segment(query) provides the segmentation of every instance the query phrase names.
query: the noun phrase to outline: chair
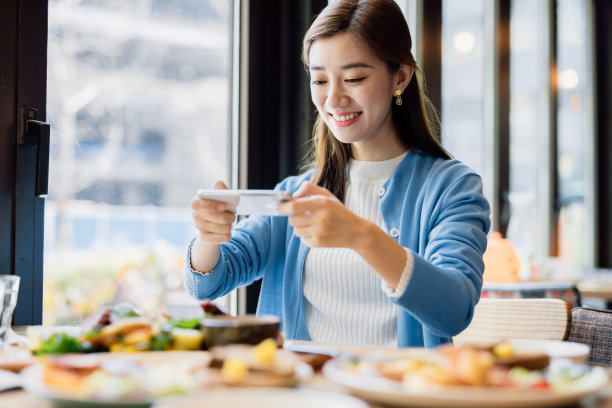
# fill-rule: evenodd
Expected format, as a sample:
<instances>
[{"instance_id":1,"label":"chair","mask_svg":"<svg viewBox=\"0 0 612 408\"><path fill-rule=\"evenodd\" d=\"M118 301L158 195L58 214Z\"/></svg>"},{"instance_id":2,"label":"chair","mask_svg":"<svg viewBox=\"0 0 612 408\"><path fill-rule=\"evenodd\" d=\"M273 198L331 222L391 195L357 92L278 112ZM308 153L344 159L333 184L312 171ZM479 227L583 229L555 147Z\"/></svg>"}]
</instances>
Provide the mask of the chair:
<instances>
[{"instance_id":1,"label":"chair","mask_svg":"<svg viewBox=\"0 0 612 408\"><path fill-rule=\"evenodd\" d=\"M571 330L567 340L586 344L590 346L591 350L587 363L594 365L599 365L608 367L612 367L612 311L608 310L601 310L582 307L578 307L571 310L572 317Z\"/></svg>"},{"instance_id":2,"label":"chair","mask_svg":"<svg viewBox=\"0 0 612 408\"><path fill-rule=\"evenodd\" d=\"M455 336L453 340L455 344L476 343L492 343L515 338L543 339L554 340L565 340L569 337L571 322L571 308L565 301L558 299L497 299L481 298L475 309L472 321L464 331Z\"/></svg>"},{"instance_id":3,"label":"chair","mask_svg":"<svg viewBox=\"0 0 612 408\"><path fill-rule=\"evenodd\" d=\"M553 298L563 300L569 304L571 308L582 306L581 301L581 295L576 285L572 282L530 282L508 283L500 283L484 282L481 294L481 298L507 298L514 299L537 298Z\"/></svg>"}]
</instances>

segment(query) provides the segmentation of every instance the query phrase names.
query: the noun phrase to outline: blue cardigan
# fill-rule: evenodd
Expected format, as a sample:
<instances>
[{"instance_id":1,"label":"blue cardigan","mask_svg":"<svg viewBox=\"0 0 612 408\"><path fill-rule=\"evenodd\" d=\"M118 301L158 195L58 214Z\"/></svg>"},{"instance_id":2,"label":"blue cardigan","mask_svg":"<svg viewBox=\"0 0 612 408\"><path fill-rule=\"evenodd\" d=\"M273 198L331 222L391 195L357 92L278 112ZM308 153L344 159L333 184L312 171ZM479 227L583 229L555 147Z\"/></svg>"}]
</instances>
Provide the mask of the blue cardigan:
<instances>
[{"instance_id":1,"label":"blue cardigan","mask_svg":"<svg viewBox=\"0 0 612 408\"><path fill-rule=\"evenodd\" d=\"M417 346L432 347L448 342L471 322L475 304L479 301L484 267L482 256L486 248L487 234L490 226L488 201L483 196L481 178L459 161L437 159L411 149L384 185L385 191L379 202L387 232L397 228L399 235L393 239L412 252L414 262L412 274L404 293L397 298L389 298L399 306L397 334L399 347ZM220 260L214 270L207 274L197 274L191 268L188 254L184 275L185 287L190 294L200 300L220 297L241 286L263 277L257 313L278 315L281 319L286 339L310 339L305 321L302 282L304 262L309 247L303 245L284 216L252 216L239 222L233 230L231 240L221 246ZM301 184L312 177L311 171L284 180L275 188L293 193Z\"/></svg>"}]
</instances>

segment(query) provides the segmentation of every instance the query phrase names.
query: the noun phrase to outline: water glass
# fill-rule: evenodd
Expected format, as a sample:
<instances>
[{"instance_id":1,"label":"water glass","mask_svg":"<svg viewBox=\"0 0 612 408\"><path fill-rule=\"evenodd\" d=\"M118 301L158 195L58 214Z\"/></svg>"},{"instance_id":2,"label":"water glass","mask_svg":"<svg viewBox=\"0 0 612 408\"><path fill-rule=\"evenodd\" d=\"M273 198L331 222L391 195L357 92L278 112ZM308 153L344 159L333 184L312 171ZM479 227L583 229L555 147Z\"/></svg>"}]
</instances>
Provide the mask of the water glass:
<instances>
[{"instance_id":1,"label":"water glass","mask_svg":"<svg viewBox=\"0 0 612 408\"><path fill-rule=\"evenodd\" d=\"M4 296L0 296L3 300L1 307L2 307L0 317L0 349L6 349L8 345L8 335L11 329L12 317L17 301L20 278L19 276L11 275L0 275L0 293Z\"/></svg>"}]
</instances>

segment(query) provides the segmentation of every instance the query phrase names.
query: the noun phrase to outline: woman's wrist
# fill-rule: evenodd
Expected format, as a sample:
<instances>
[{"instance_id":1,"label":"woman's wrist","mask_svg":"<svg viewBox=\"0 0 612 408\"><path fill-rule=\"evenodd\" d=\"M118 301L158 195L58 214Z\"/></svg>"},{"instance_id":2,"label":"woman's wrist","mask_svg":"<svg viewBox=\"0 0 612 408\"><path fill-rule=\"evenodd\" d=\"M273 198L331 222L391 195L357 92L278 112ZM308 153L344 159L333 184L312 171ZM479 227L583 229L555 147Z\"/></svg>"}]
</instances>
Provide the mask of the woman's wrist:
<instances>
[{"instance_id":1,"label":"woman's wrist","mask_svg":"<svg viewBox=\"0 0 612 408\"><path fill-rule=\"evenodd\" d=\"M191 255L190 260L192 269L201 272L206 273L212 271L216 266L220 257L220 245L207 243L205 242L198 236L193 243L191 250Z\"/></svg>"},{"instance_id":2,"label":"woman's wrist","mask_svg":"<svg viewBox=\"0 0 612 408\"><path fill-rule=\"evenodd\" d=\"M360 254L372 247L372 245L376 242L378 234L383 231L375 224L368 220L360 218L361 222L358 223L357 229L354 235L353 243L351 248L355 251Z\"/></svg>"},{"instance_id":3,"label":"woman's wrist","mask_svg":"<svg viewBox=\"0 0 612 408\"><path fill-rule=\"evenodd\" d=\"M372 268L391 289L395 289L399 281L406 264L407 255L405 249L377 225L367 220L358 229L357 237L355 240L355 244L351 249L357 252L362 259L372 267Z\"/></svg>"}]
</instances>

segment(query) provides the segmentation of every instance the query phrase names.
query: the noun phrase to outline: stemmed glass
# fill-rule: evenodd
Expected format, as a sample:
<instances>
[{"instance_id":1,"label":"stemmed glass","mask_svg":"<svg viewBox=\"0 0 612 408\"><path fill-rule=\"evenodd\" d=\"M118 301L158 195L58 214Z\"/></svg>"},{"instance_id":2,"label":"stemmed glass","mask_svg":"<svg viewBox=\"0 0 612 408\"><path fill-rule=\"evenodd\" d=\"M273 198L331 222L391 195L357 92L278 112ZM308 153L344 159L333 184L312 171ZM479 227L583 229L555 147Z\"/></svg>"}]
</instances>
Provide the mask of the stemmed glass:
<instances>
[{"instance_id":1,"label":"stemmed glass","mask_svg":"<svg viewBox=\"0 0 612 408\"><path fill-rule=\"evenodd\" d=\"M0 285L4 286L4 290L0 290L0 294L4 294L3 299L0 317L0 350L5 350L9 344L9 338L12 334L11 326L13 313L17 302L20 278L19 276L11 275L0 275Z\"/></svg>"}]
</instances>

